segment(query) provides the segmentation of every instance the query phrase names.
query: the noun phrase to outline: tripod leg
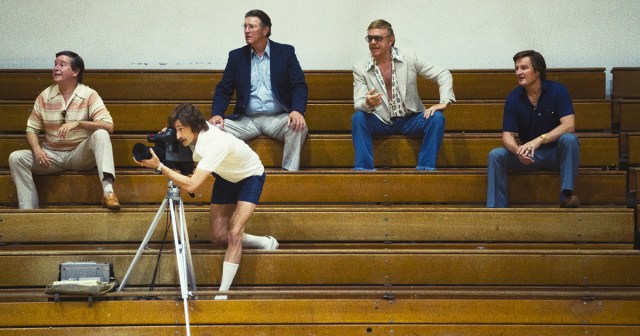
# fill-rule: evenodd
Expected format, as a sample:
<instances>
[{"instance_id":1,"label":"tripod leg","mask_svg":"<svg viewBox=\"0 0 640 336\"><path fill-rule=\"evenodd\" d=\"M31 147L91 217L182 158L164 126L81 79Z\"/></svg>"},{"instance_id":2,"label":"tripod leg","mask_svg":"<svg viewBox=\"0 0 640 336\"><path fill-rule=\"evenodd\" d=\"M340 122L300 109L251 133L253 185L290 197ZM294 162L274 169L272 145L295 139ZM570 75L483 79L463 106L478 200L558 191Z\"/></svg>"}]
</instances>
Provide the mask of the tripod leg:
<instances>
[{"instance_id":1,"label":"tripod leg","mask_svg":"<svg viewBox=\"0 0 640 336\"><path fill-rule=\"evenodd\" d=\"M187 288L186 265L185 251L184 246L180 240L180 233L178 230L176 216L176 211L174 201L173 199L169 204L170 208L171 220L172 225L175 248L176 254L176 260L178 268L178 273L181 291L182 298L188 298L189 293Z\"/></svg>"},{"instance_id":2,"label":"tripod leg","mask_svg":"<svg viewBox=\"0 0 640 336\"><path fill-rule=\"evenodd\" d=\"M186 262L187 270L189 278L189 283L192 291L195 292L196 290L195 272L193 266L193 262L191 253L189 236L188 232L188 228L186 222L184 207L182 200L180 200L179 210L180 226L182 228L181 237L185 247Z\"/></svg>"},{"instance_id":3,"label":"tripod leg","mask_svg":"<svg viewBox=\"0 0 640 336\"><path fill-rule=\"evenodd\" d=\"M131 274L143 251L154 232L158 223L166 208L167 203L169 198L165 197L152 222L145 236L138 249L136 254L119 286L117 291L121 291L125 286Z\"/></svg>"},{"instance_id":4,"label":"tripod leg","mask_svg":"<svg viewBox=\"0 0 640 336\"><path fill-rule=\"evenodd\" d=\"M186 335L188 336L192 335L190 333L190 320L189 315L188 302L187 298L183 298L183 302L185 321Z\"/></svg>"},{"instance_id":5,"label":"tripod leg","mask_svg":"<svg viewBox=\"0 0 640 336\"><path fill-rule=\"evenodd\" d=\"M190 335L190 327L188 307L188 303L189 293L187 288L186 261L186 248L184 244L184 214L182 210L182 200L179 198L178 212L178 216L181 216L176 220L175 198L169 204L176 254L176 259L178 268L178 272L181 291L181 296L183 300L184 313L185 317L185 324L187 335ZM179 220L181 223L181 227L179 230L177 223Z\"/></svg>"}]
</instances>

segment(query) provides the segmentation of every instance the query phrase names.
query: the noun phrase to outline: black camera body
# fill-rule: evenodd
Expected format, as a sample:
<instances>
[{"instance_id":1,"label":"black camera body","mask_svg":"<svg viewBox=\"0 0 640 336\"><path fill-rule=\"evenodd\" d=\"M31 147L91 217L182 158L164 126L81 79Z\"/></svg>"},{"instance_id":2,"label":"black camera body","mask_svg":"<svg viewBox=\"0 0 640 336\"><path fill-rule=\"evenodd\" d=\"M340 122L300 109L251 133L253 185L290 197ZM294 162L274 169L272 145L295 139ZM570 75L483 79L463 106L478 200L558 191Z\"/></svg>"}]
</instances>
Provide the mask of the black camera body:
<instances>
[{"instance_id":1,"label":"black camera body","mask_svg":"<svg viewBox=\"0 0 640 336\"><path fill-rule=\"evenodd\" d=\"M154 152L165 166L170 168L179 170L181 174L186 175L192 174L194 170L194 162L192 158L192 152L190 148L182 146L177 139L175 128L169 127L166 131L155 134L151 134L147 136L147 141L156 145L152 147L148 147L142 143L136 143L132 150L134 158L138 161L146 160L152 157L151 153L149 149L152 148Z\"/></svg>"}]
</instances>

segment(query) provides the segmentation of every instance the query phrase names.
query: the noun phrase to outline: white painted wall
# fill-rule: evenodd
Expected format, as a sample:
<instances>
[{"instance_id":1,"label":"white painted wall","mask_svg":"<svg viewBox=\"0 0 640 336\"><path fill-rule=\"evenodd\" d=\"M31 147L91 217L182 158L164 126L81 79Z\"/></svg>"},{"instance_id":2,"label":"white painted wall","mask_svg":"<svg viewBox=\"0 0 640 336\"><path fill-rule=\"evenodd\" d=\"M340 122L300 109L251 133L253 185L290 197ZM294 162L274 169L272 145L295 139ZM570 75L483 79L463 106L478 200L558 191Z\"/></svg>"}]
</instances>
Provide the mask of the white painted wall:
<instances>
[{"instance_id":1,"label":"white painted wall","mask_svg":"<svg viewBox=\"0 0 640 336\"><path fill-rule=\"evenodd\" d=\"M512 68L512 54L523 49L536 49L544 55L549 67L606 67L608 72L613 67L640 66L640 0L576 0L570 1L536 0L497 0L491 1L469 0L321 0L317 1L293 0L244 1L198 0L184 1L162 0L79 0L55 1L33 0L0 0L0 68L50 68L56 51L67 49L79 52L89 69L224 69L228 51L244 44L241 27L245 11L255 8L263 9L271 16L273 24L272 40L295 45L302 67L307 70L350 69L352 64L368 50L363 39L368 23L382 17L393 24L398 46L411 46L439 65L452 69L467 69Z\"/></svg>"}]
</instances>

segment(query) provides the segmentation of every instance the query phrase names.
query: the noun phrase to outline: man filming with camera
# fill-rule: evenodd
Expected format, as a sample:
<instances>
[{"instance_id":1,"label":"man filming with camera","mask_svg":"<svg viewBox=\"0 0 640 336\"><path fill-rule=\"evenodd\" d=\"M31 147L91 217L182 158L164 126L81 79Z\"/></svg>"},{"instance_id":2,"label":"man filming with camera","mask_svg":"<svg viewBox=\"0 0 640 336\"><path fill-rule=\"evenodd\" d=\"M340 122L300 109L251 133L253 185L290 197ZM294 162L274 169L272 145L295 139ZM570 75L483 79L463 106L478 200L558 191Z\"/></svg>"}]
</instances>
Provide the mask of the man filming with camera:
<instances>
[{"instance_id":1,"label":"man filming with camera","mask_svg":"<svg viewBox=\"0 0 640 336\"><path fill-rule=\"evenodd\" d=\"M261 195L266 176L264 167L258 156L247 144L207 122L200 111L191 104L182 104L175 108L168 119L169 126L175 128L177 139L183 147L190 146L193 152L193 158L197 165L192 176L186 176L165 166L151 149L152 158L136 162L140 165L151 168L171 179L173 183L188 192L194 192L212 174L215 178L211 199L210 210L211 238L214 243L227 245L224 259L220 291L228 291L240 264L243 247L273 250L277 249L279 245L276 239L270 236L255 236L244 233L246 224L253 213ZM226 295L218 295L215 299L226 299Z\"/></svg>"}]
</instances>

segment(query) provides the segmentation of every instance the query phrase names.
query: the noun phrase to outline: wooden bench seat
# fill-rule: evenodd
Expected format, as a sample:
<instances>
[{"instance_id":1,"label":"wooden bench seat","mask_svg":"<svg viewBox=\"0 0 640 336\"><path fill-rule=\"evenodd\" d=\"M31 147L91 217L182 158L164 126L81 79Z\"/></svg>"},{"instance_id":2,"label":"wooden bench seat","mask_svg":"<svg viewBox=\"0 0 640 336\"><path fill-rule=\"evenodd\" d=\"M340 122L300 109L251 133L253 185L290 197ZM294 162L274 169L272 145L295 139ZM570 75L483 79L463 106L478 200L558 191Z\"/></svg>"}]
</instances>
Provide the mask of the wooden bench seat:
<instances>
[{"instance_id":1,"label":"wooden bench seat","mask_svg":"<svg viewBox=\"0 0 640 336\"><path fill-rule=\"evenodd\" d=\"M530 250L452 249L395 249L392 245L384 249L285 249L274 251L244 250L242 264L234 280L234 286L247 286L394 285L406 286L417 285L448 286L523 286L638 287L640 283L640 252L635 250L539 249ZM0 250L0 266L7 270L13 270L0 278L0 287L8 288L23 287L43 287L57 279L61 262L90 260L97 262L112 263L117 278L123 277L137 249L108 249L103 246L44 250L40 249L31 250L18 247L6 246ZM225 250L221 248L215 249L200 249L192 246L191 250L197 285L206 286L217 286L220 279ZM149 285L158 255L152 251L143 253L130 277L128 284L133 287ZM174 255L166 254L160 260L162 272L158 273L156 284L160 286L178 286L176 259Z\"/></svg>"},{"instance_id":2,"label":"wooden bench seat","mask_svg":"<svg viewBox=\"0 0 640 336\"><path fill-rule=\"evenodd\" d=\"M632 167L640 165L640 131L635 132L620 132L620 154L621 166L625 167L628 166Z\"/></svg>"},{"instance_id":3,"label":"wooden bench seat","mask_svg":"<svg viewBox=\"0 0 640 336\"><path fill-rule=\"evenodd\" d=\"M629 184L628 191L632 193L637 192L640 188L640 168L636 167L630 167L628 172L629 178Z\"/></svg>"},{"instance_id":4,"label":"wooden bench seat","mask_svg":"<svg viewBox=\"0 0 640 336\"><path fill-rule=\"evenodd\" d=\"M167 115L178 105L174 102L111 102L107 101L106 104L114 119L116 133L138 133L147 134L156 132L166 126ZM460 101L448 107L445 113L446 121L446 132L499 132L502 128L502 117L504 101L488 101ZM311 134L318 133L336 132L351 133L351 117L354 110L352 102L320 103L309 103L305 117ZM606 100L574 100L574 107L577 117L577 131L581 132L590 131L605 131L612 130L611 102ZM4 120L0 133L13 133L24 134L27 120L33 106L33 102L0 101L0 114ZM208 101L195 103L208 119L212 104ZM436 103L435 101L425 101L426 105ZM230 105L228 114L233 110L234 105Z\"/></svg>"},{"instance_id":5,"label":"wooden bench seat","mask_svg":"<svg viewBox=\"0 0 640 336\"><path fill-rule=\"evenodd\" d=\"M640 99L640 67L614 67L611 69L612 77L612 99Z\"/></svg>"},{"instance_id":6,"label":"wooden bench seat","mask_svg":"<svg viewBox=\"0 0 640 336\"><path fill-rule=\"evenodd\" d=\"M263 286L246 286L242 285L225 292L231 295L236 299L258 301L270 298L285 300L292 299L326 299L330 298L357 299L363 299L380 298L391 301L402 299L431 299L442 298L442 293L451 298L489 300L501 298L508 299L517 298L531 300L558 299L567 300L601 300L624 299L635 300L640 298L640 288L635 286L613 287L557 286L490 286L476 285L463 286L405 285L386 286L382 285L362 285L324 286L310 285L291 287L275 285ZM108 301L113 299L125 301L132 298L139 298L153 296L160 300L176 298L180 290L179 286L163 286L155 288L144 288L144 286L128 286L121 291L115 291L104 294L102 301ZM38 288L0 288L0 303L24 302L21 297L27 298L32 302L52 301L54 295L44 293ZM217 286L199 286L191 303L213 299L219 292ZM60 296L61 301L71 302L86 298L81 295L70 295Z\"/></svg>"},{"instance_id":7,"label":"wooden bench seat","mask_svg":"<svg viewBox=\"0 0 640 336\"><path fill-rule=\"evenodd\" d=\"M618 124L619 131L626 132L640 131L640 100L636 99L617 99L613 101L613 114L612 118L613 122Z\"/></svg>"},{"instance_id":8,"label":"wooden bench seat","mask_svg":"<svg viewBox=\"0 0 640 336\"><path fill-rule=\"evenodd\" d=\"M222 71L182 70L86 70L83 82L97 90L105 101L119 100L206 101L211 100L216 84L221 80ZM482 70L452 70L456 99L463 100L505 99L507 94L518 84L512 69L484 69ZM568 69L548 69L546 77L566 84L573 99L605 99L605 68L570 68ZM51 84L51 70L9 70L0 70L0 100L34 100L40 92ZM334 70L320 71L306 70L305 76L309 91L309 100L353 100L353 79L351 70ZM437 85L420 77L418 86L420 96L424 99L439 99Z\"/></svg>"},{"instance_id":9,"label":"wooden bench seat","mask_svg":"<svg viewBox=\"0 0 640 336\"><path fill-rule=\"evenodd\" d=\"M583 247L589 243L592 249L599 245L609 249L618 244L621 248L629 248L633 245L635 219L633 209L619 208L585 208L569 211L557 208L524 208L502 209L436 207L432 208L413 206L259 206L247 224L247 232L258 235L270 235L278 238L279 242L292 247L327 244L378 243L392 244L405 243L430 243L435 245L445 243L468 244L473 248L479 245L520 245L530 248L537 245ZM7 244L127 244L140 243L159 208L159 204L155 207L125 208L115 213L101 209L70 207L44 209L36 211L0 210L0 243ZM207 205L186 208L186 212L190 241L209 243L209 211ZM159 226L150 242L159 242L163 240L163 229ZM166 212L161 218L160 223L166 223ZM172 241L170 233L167 241Z\"/></svg>"},{"instance_id":10,"label":"wooden bench seat","mask_svg":"<svg viewBox=\"0 0 640 336\"><path fill-rule=\"evenodd\" d=\"M613 100L613 116L614 122L618 122L620 131L640 131L640 67L615 67L611 69L612 77L612 92L611 96Z\"/></svg>"},{"instance_id":11,"label":"wooden bench seat","mask_svg":"<svg viewBox=\"0 0 640 336\"><path fill-rule=\"evenodd\" d=\"M490 335L498 329L503 335L516 336L538 336L545 335L581 336L587 333L603 336L634 335L640 332L640 327L625 325L593 325L589 324L575 325L528 325L505 323L496 324L492 323L434 324L429 321L399 324L395 323L363 323L364 317L359 323L305 324L263 324L247 323L196 325L191 327L191 335L213 335L218 334L232 336L257 335L266 331L275 335L285 336L306 335L323 335L340 336L357 335L363 333L377 333L374 335L411 335ZM20 336L33 335L62 336L75 334L89 336L114 335L130 336L141 335L171 336L184 334L184 327L173 324L157 326L146 324L139 326L121 326L81 327L68 326L50 327L8 328L0 330L0 335ZM145 310L143 303L136 302L135 305L118 308L124 310ZM496 314L500 314L499 307L488 306L479 302L473 306L493 310ZM548 309L552 306L556 309L561 309L559 304L554 305L554 301L545 301L539 305ZM504 309L504 315L523 306L500 307ZM263 318L270 317L244 310L236 314L244 313ZM365 309L377 301L359 302ZM333 305L325 308L344 310L345 303L340 303L340 308ZM175 306L171 307L167 304L167 309L157 308L164 313L170 309L183 309ZM53 318L62 318L62 314L46 313ZM444 306L440 304L424 308L440 309ZM119 309L109 305L106 309ZM265 309L277 309L274 305ZM469 300L463 303L469 305ZM316 310L311 307L306 310ZM392 315L390 321L397 315ZM570 304L563 304L563 308ZM538 307L531 307L532 311Z\"/></svg>"},{"instance_id":12,"label":"wooden bench seat","mask_svg":"<svg viewBox=\"0 0 640 336\"><path fill-rule=\"evenodd\" d=\"M638 165L640 165L640 132L635 132L637 133L629 134L628 138L629 150L628 156L629 160L629 164L637 166Z\"/></svg>"},{"instance_id":13,"label":"wooden bench seat","mask_svg":"<svg viewBox=\"0 0 640 336\"><path fill-rule=\"evenodd\" d=\"M384 300L381 296L365 299L344 297L332 299L283 299L276 296L262 299L217 301L209 300L195 300L190 302L191 332L195 336L217 334L235 336L266 334L287 336L302 335L341 336L354 335L458 335L493 336L497 331L506 336L574 336L593 335L606 336L635 335L640 331L638 315L639 303L636 298L613 299L598 295L593 299L574 298L516 297L498 298L468 297L463 292L450 298L434 297ZM0 335L83 335L92 336L107 335L184 335L184 318L181 304L169 299L149 301L129 300L99 302L89 309L86 302L72 302L60 303L46 302L2 304L4 314L0 315ZM15 326L28 327L20 330Z\"/></svg>"},{"instance_id":14,"label":"wooden bench seat","mask_svg":"<svg viewBox=\"0 0 640 336\"><path fill-rule=\"evenodd\" d=\"M270 169L260 202L267 204L346 204L369 203L470 204L483 205L486 200L486 169L443 169L436 172L418 172L412 169L381 170L374 172L356 172L348 169L336 170L306 170L299 172L289 172ZM41 204L99 204L102 197L102 189L94 171L80 172L67 172L58 175L36 176ZM624 205L627 200L627 174L623 171L605 171L598 169L580 169L576 184L576 192L584 205ZM559 175L555 172L537 172L533 173L513 173L508 177L512 205L550 204L557 205L558 197ZM160 202L166 194L167 179L148 170L131 170L117 173L116 188L121 204L155 204ZM0 172L0 204L5 205L16 204L15 188L8 171ZM188 196L183 197L184 202L208 204L213 181L212 177L203 184L193 199Z\"/></svg>"},{"instance_id":15,"label":"wooden bench seat","mask_svg":"<svg viewBox=\"0 0 640 336\"><path fill-rule=\"evenodd\" d=\"M204 335L215 333L231 336L258 335L266 331L274 335L286 336L307 335L323 335L340 336L357 335L363 333L377 333L374 335L388 335L392 334L405 335L413 334L420 335L490 335L498 329L504 335L531 336L550 336L554 335L573 336L581 336L586 333L604 336L634 335L640 333L640 327L623 325L548 325L494 324L472 324L468 323L452 324L448 323L435 325L429 321L403 324L391 323L345 323L339 322L327 324L254 324L238 324L228 325L224 324L198 325L190 327L192 335ZM113 335L130 336L146 335L165 336L174 336L185 332L183 326L168 325L152 326L146 324L142 326L102 326L98 328L94 327L50 327L8 328L0 329L0 335L20 336L35 335L64 336L74 334L89 336ZM127 306L120 309L142 310L146 311L143 303L138 302L131 306ZM331 306L327 308L343 311L344 302L340 307ZM505 314L509 314L509 310L519 308L514 306L503 309ZM250 314L254 313L244 310L236 314ZM552 301L545 301L542 305L556 303ZM498 313L494 307L485 307ZM166 309L182 309L175 306ZM54 318L59 318L54 314L48 314ZM367 303L357 302L366 307ZM633 314L632 310L624 314ZM474 306L482 306L481 302ZM278 309L274 307L265 309ZM108 309L114 309L111 305Z\"/></svg>"},{"instance_id":16,"label":"wooden bench seat","mask_svg":"<svg viewBox=\"0 0 640 336\"><path fill-rule=\"evenodd\" d=\"M447 133L444 138L438 160L438 167L455 167L459 168L472 167L486 167L488 154L492 149L502 146L501 134L495 133L476 134L472 133ZM327 135L313 134L308 136L301 153L301 168L353 168L354 155L351 135ZM581 133L580 138L580 167L617 167L619 163L619 135L603 133ZM374 140L374 157L376 167L415 167L422 139L393 136ZM136 143L142 142L149 146L154 145L147 142L145 136L131 135L113 135L112 142L116 166L121 168L140 167L133 161L132 148ZM281 166L284 143L262 136L247 142L258 153L265 167L277 168ZM0 168L8 168L8 158L10 153L16 150L29 148L24 135L0 135Z\"/></svg>"}]
</instances>

